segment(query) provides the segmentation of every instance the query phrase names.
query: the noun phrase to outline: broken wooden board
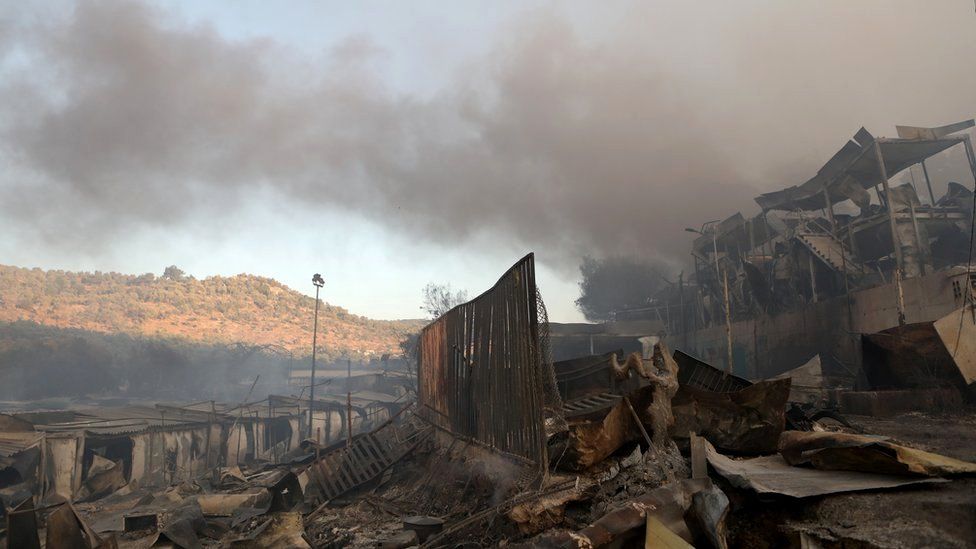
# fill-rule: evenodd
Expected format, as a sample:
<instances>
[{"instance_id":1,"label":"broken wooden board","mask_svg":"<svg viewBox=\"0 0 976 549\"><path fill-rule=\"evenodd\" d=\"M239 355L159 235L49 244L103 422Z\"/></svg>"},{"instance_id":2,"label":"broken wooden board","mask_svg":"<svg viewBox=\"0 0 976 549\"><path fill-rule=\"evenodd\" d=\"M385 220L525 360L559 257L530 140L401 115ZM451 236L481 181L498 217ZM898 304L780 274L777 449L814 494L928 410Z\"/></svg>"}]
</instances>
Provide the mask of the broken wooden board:
<instances>
[{"instance_id":1,"label":"broken wooden board","mask_svg":"<svg viewBox=\"0 0 976 549\"><path fill-rule=\"evenodd\" d=\"M790 466L779 454L740 460L734 460L721 454L710 444L706 441L706 454L709 464L735 487L743 489L749 489L762 494L776 494L796 498L801 498L847 492L896 488L904 486L927 483L948 482L946 479L897 476L848 471L826 471L815 469Z\"/></svg>"}]
</instances>

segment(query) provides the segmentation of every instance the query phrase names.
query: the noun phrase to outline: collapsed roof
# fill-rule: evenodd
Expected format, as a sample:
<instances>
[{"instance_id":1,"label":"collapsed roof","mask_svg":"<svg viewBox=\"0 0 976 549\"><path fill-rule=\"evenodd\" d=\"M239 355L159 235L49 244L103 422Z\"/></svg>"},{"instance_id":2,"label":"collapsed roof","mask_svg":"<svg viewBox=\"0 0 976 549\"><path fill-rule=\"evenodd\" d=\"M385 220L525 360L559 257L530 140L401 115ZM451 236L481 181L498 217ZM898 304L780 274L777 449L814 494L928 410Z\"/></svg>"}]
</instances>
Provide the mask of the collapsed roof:
<instances>
[{"instance_id":1,"label":"collapsed roof","mask_svg":"<svg viewBox=\"0 0 976 549\"><path fill-rule=\"evenodd\" d=\"M872 153L877 144L884 162L884 170L889 178L905 169L966 140L965 136L950 135L974 126L974 120L969 120L934 128L906 126L896 126L899 138L875 138L863 127L809 180L798 186L792 186L782 190L763 194L755 199L763 210L819 210L826 206L824 192L825 188L831 204L850 199L860 206L862 201L868 198L865 190L874 187L882 182L882 175L876 155Z\"/></svg>"}]
</instances>

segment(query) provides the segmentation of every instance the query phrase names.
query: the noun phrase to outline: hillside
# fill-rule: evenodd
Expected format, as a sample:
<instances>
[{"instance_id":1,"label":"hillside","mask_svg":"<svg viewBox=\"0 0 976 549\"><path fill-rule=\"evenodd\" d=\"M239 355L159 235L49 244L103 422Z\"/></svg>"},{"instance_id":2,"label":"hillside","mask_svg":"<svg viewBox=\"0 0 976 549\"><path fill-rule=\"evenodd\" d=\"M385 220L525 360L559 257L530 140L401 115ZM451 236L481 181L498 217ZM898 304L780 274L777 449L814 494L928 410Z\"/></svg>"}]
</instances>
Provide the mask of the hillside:
<instances>
[{"instance_id":1,"label":"hillside","mask_svg":"<svg viewBox=\"0 0 976 549\"><path fill-rule=\"evenodd\" d=\"M163 276L110 273L83 273L29 269L0 265L0 322L29 321L43 325L105 333L120 333L153 337L175 337L195 342L216 343L242 342L254 345L279 345L299 356L310 354L314 300L271 279L247 274L230 277L215 276L200 280L186 276L174 267L168 268ZM319 350L327 356L349 355L368 356L399 352L398 344L408 332L420 329L421 321L380 321L352 314L340 307L322 303L319 312Z\"/></svg>"}]
</instances>

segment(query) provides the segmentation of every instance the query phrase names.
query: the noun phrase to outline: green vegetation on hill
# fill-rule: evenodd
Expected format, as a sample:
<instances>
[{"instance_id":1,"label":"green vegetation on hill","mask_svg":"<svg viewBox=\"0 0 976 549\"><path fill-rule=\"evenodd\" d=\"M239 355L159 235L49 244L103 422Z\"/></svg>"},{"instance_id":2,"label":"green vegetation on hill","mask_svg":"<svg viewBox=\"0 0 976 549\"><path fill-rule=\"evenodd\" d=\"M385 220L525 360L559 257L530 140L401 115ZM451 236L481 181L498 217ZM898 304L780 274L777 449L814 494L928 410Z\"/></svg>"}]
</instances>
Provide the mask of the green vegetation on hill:
<instances>
[{"instance_id":1,"label":"green vegetation on hill","mask_svg":"<svg viewBox=\"0 0 976 549\"><path fill-rule=\"evenodd\" d=\"M174 338L134 336L122 333L109 334L70 328L59 328L21 321L0 324L0 400L31 401L53 397L99 396L160 399L174 401L214 399L238 401L245 396L251 383L258 379L257 394L295 391L287 383L289 370L308 368L308 358L291 355L278 349L242 344L203 343Z\"/></svg>"},{"instance_id":2,"label":"green vegetation on hill","mask_svg":"<svg viewBox=\"0 0 976 549\"><path fill-rule=\"evenodd\" d=\"M314 300L269 278L245 274L229 277L215 276L200 280L185 275L175 267L170 267L159 277L152 274L86 273L21 268L0 265L0 322L29 321L40 325L113 334L118 333L136 336L173 338L202 343L237 343L279 346L298 356L309 354L311 346ZM323 303L319 312L319 347L326 360L341 356L364 357L399 352L399 342L422 325L422 321L390 321L374 320L352 314L340 307Z\"/></svg>"}]
</instances>

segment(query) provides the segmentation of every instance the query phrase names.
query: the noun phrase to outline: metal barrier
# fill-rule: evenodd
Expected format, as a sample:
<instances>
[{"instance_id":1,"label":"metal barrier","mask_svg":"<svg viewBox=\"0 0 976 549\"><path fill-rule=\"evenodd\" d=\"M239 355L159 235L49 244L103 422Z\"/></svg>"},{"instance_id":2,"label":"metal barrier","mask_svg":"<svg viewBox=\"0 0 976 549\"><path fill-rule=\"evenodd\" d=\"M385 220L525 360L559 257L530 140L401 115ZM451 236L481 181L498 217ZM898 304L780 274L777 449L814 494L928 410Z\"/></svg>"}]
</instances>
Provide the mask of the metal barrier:
<instances>
[{"instance_id":1,"label":"metal barrier","mask_svg":"<svg viewBox=\"0 0 976 549\"><path fill-rule=\"evenodd\" d=\"M420 413L433 424L456 435L543 466L547 464L545 427L546 369L539 339L538 309L533 254L528 254L508 270L493 287L476 298L449 311L423 329L420 336L418 371Z\"/></svg>"}]
</instances>

